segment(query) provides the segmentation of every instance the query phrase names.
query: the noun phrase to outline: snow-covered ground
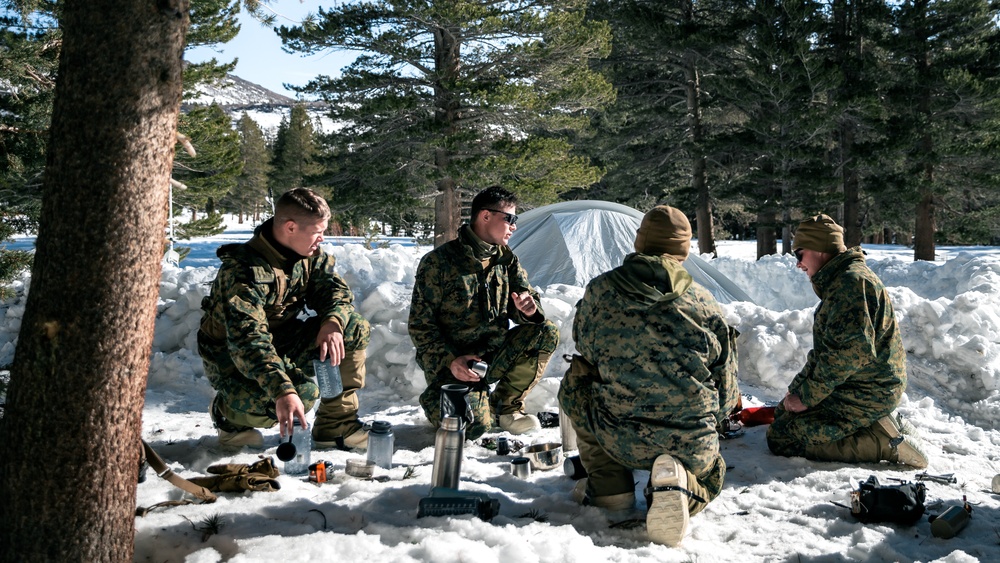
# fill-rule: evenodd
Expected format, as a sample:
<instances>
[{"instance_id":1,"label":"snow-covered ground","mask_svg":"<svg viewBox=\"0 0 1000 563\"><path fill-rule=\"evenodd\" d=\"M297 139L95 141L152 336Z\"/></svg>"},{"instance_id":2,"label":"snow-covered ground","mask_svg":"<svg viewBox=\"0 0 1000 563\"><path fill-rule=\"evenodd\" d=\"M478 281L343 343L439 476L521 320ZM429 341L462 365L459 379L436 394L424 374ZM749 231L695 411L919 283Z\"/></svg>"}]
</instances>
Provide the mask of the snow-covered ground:
<instances>
[{"instance_id":1,"label":"snow-covered ground","mask_svg":"<svg viewBox=\"0 0 1000 563\"><path fill-rule=\"evenodd\" d=\"M345 463L362 452L314 451L311 459L331 461L336 471L331 482L319 486L296 476L280 475L280 491L221 495L216 503L159 509L137 520L136 561L358 561L513 562L558 561L1000 561L1000 496L990 491L992 477L1000 472L1000 248L940 248L938 262L913 263L910 249L888 246L867 247L870 265L890 289L908 353L909 387L898 410L919 430L931 459L928 474L955 474L957 484L927 482L929 514L936 514L967 496L974 509L970 523L955 539L933 538L926 517L913 526L857 523L840 504L849 504L849 492L874 473L882 483L915 479L917 473L886 465L855 466L776 457L767 451L764 426L748 428L742 437L722 442L729 470L722 495L691 520L688 535L679 549L652 544L646 537L641 490L648 474L636 471L638 506L627 514L576 505L569 496L574 483L559 468L520 479L509 474L509 456L500 456L476 443L466 442L460 489L488 494L500 502L500 514L489 523L470 516L416 518L419 500L429 493L435 431L424 419L416 398L425 385L405 328L416 263L429 248L400 244L369 250L359 244L340 244L327 247L337 258L338 269L355 292L358 309L374 326L368 354L368 385L360 394L362 419L391 421L397 441L393 469L376 469L375 480L360 480L344 474ZM253 463L260 455L273 455L278 442L277 431L265 432L267 450L233 453L220 450L206 409L213 394L194 350L200 303L217 271L210 256L222 239L246 240L250 226L233 226L223 237L181 244L194 247L189 267L164 266L144 417L144 436L182 477L202 476L209 465L225 462ZM811 349L812 310L817 300L804 273L795 269L791 256L772 256L754 262L754 242L723 242L712 264L750 294L756 302L724 305L729 321L738 328L741 390L760 402L778 400ZM545 313L561 327L560 351L528 401L528 412L557 411L556 393L566 365L558 355L572 352L571 323L581 287L557 285L541 289ZM24 304L23 297L0 304L0 366L10 362ZM184 495L152 474L139 488L138 503L145 506ZM527 442L559 441L558 427L520 438ZM214 516L222 523L219 532L205 536L197 529Z\"/></svg>"}]
</instances>

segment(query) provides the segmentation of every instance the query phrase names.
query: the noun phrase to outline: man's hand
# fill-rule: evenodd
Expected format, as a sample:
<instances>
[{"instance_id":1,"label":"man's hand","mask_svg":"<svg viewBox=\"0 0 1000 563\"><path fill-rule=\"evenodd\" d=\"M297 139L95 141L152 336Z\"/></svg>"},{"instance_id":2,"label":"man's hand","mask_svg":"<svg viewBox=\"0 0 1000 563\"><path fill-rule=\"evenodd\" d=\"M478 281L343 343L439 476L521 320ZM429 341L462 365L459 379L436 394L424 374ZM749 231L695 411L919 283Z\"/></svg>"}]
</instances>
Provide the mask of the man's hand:
<instances>
[{"instance_id":1,"label":"man's hand","mask_svg":"<svg viewBox=\"0 0 1000 563\"><path fill-rule=\"evenodd\" d=\"M450 365L451 372L456 379L460 381L474 383L480 381L480 376L469 368L469 361L481 361L480 357L476 355L464 355L454 359Z\"/></svg>"},{"instance_id":2,"label":"man's hand","mask_svg":"<svg viewBox=\"0 0 1000 563\"><path fill-rule=\"evenodd\" d=\"M793 413L798 413L806 411L809 408L803 404L799 396L795 394L787 393L782 402L784 409Z\"/></svg>"},{"instance_id":3,"label":"man's hand","mask_svg":"<svg viewBox=\"0 0 1000 563\"><path fill-rule=\"evenodd\" d=\"M527 291L511 294L515 307L526 317L532 317L538 310L534 300L530 293Z\"/></svg>"},{"instance_id":4,"label":"man's hand","mask_svg":"<svg viewBox=\"0 0 1000 563\"><path fill-rule=\"evenodd\" d=\"M296 393L291 393L281 397L276 400L276 412L280 435L283 439L287 434L291 436L294 418L298 417L302 431L307 430L309 427L305 417L304 405Z\"/></svg>"},{"instance_id":5,"label":"man's hand","mask_svg":"<svg viewBox=\"0 0 1000 563\"><path fill-rule=\"evenodd\" d=\"M339 365L345 356L344 338L341 328L337 322L329 320L321 324L316 340L320 361L325 361L328 355L331 359L331 365Z\"/></svg>"}]
</instances>

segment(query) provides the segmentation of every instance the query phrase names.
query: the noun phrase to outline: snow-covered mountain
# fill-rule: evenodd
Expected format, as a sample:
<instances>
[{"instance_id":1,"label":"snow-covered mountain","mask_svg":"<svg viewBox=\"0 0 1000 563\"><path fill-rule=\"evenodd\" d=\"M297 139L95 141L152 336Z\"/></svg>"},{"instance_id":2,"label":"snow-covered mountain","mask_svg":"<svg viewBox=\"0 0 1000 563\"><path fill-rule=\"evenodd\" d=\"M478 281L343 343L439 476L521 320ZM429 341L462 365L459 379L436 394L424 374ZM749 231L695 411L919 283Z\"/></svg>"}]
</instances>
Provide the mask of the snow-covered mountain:
<instances>
[{"instance_id":1,"label":"snow-covered mountain","mask_svg":"<svg viewBox=\"0 0 1000 563\"><path fill-rule=\"evenodd\" d=\"M273 138L282 119L288 116L293 105L300 102L306 105L308 113L320 131L329 132L335 129L334 123L327 115L325 102L309 100L297 100L272 91L229 73L224 80L214 84L203 84L196 87L198 95L183 102L181 111L186 111L196 106L217 103L229 114L234 123L246 112L260 126L266 137Z\"/></svg>"}]
</instances>

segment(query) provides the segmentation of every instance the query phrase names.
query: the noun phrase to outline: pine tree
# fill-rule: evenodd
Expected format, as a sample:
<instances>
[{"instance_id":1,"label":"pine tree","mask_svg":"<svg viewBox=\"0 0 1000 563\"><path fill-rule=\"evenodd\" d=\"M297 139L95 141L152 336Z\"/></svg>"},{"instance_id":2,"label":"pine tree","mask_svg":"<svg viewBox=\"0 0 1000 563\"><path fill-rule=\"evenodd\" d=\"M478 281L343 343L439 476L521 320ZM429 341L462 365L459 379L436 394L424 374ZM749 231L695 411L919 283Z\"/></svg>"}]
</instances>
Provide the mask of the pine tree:
<instances>
[{"instance_id":1,"label":"pine tree","mask_svg":"<svg viewBox=\"0 0 1000 563\"><path fill-rule=\"evenodd\" d=\"M318 149L315 137L315 129L304 105L300 103L293 106L288 117L282 119L276 134L270 178L274 196L278 196L288 190L312 186L314 178L323 171L323 166L317 162Z\"/></svg>"},{"instance_id":2,"label":"pine tree","mask_svg":"<svg viewBox=\"0 0 1000 563\"><path fill-rule=\"evenodd\" d=\"M989 243L998 230L996 220L1000 207L997 191L1000 168L995 157L1000 138L1000 31L997 26L1000 6L986 0L935 1L919 0L898 3L894 11L898 31L893 51L899 65L900 77L891 93L894 133L902 142L901 188L891 193L898 199L907 199L914 204L914 260L935 260L936 236L950 243Z\"/></svg>"},{"instance_id":3,"label":"pine tree","mask_svg":"<svg viewBox=\"0 0 1000 563\"><path fill-rule=\"evenodd\" d=\"M267 205L268 188L268 177L271 167L270 163L271 157L265 138L258 124L244 112L237 124L237 131L240 141L240 152L242 164L242 172L237 178L236 186L222 201L223 206L227 211L237 213L241 224L245 217L252 217L256 220Z\"/></svg>"},{"instance_id":4,"label":"pine tree","mask_svg":"<svg viewBox=\"0 0 1000 563\"><path fill-rule=\"evenodd\" d=\"M56 67L62 42L62 34L55 21L56 5L50 2L38 2L23 5L24 13L13 10L0 11L0 85L0 153L0 206L8 217L17 216L21 221L14 226L17 232L29 232L35 228L40 210L42 176L55 81Z\"/></svg>"},{"instance_id":5,"label":"pine tree","mask_svg":"<svg viewBox=\"0 0 1000 563\"><path fill-rule=\"evenodd\" d=\"M241 0L200 0L191 3L190 11L191 23L186 40L185 50L201 46L216 45L226 43L235 38L240 29L238 18ZM197 96L196 85L217 82L235 69L237 59L227 63L221 63L214 58L204 62L186 64L184 71L185 99Z\"/></svg>"},{"instance_id":6,"label":"pine tree","mask_svg":"<svg viewBox=\"0 0 1000 563\"><path fill-rule=\"evenodd\" d=\"M728 156L713 153L716 137L728 131L732 109L728 101L718 96L717 81L736 72L730 56L737 45L744 6L740 1L712 0L705 2L678 0L655 2L628 0L593 0L590 17L608 20L613 27L614 45L612 54L602 67L619 91L618 100L602 118L601 152L615 160L608 164L610 191L615 194L632 192L632 197L654 204L673 199L674 204L687 210L694 209L699 252L714 253L713 182L720 182L724 173L719 166Z\"/></svg>"},{"instance_id":7,"label":"pine tree","mask_svg":"<svg viewBox=\"0 0 1000 563\"><path fill-rule=\"evenodd\" d=\"M334 201L377 216L392 213L392 221L402 218L402 207L385 208L385 202L435 202L435 245L454 238L458 226L462 193L498 183L514 190L527 205L551 202L560 193L594 183L601 172L573 150L569 140L589 128L585 113L613 99L612 87L586 65L590 58L606 56L610 38L605 24L584 21L585 0L464 1L460 0L382 2L370 0L342 4L328 10L320 9L317 18L298 27L278 29L287 49L309 54L336 47L365 52L336 79L321 75L299 90L320 96L331 104L331 118L344 127L330 135L328 184L334 189Z\"/></svg>"},{"instance_id":8,"label":"pine tree","mask_svg":"<svg viewBox=\"0 0 1000 563\"><path fill-rule=\"evenodd\" d=\"M828 65L839 73L839 79L828 95L838 126L831 137L830 166L839 173L839 183L835 195L842 198L838 204L831 198L818 199L811 208L803 209L807 215L823 212L833 216L845 229L845 242L849 247L859 244L869 216L862 207L866 202L866 191L882 183L890 167L884 160L891 151L892 132L885 122L885 93L892 83L893 75L886 43L892 32L889 3L884 0L831 0L827 14L828 22L826 31L818 36L818 45Z\"/></svg>"},{"instance_id":9,"label":"pine tree","mask_svg":"<svg viewBox=\"0 0 1000 563\"><path fill-rule=\"evenodd\" d=\"M198 223L198 213L203 212L211 216L218 213L217 204L237 186L237 178L242 170L238 133L232 129L230 118L219 105L213 104L209 106L196 107L180 117L179 130L188 135L197 155L193 157L182 151L176 153L173 177L187 188L174 191L174 204L179 208L189 208L192 213L192 223L183 226L180 239L222 233L221 219Z\"/></svg>"},{"instance_id":10,"label":"pine tree","mask_svg":"<svg viewBox=\"0 0 1000 563\"><path fill-rule=\"evenodd\" d=\"M827 93L838 81L814 47L814 38L825 26L821 4L813 0L762 0L754 3L748 19L749 26L738 51L740 72L719 83L725 95L740 111L739 126L731 135L720 139L720 145L729 144L727 151L738 163L738 173L724 193L727 199L742 201L745 208L756 213L757 258L777 252L777 236L782 238L782 253L791 253L791 227L801 219L798 209L815 207L816 202L829 198L838 181L826 162L830 136L836 125L828 108Z\"/></svg>"}]
</instances>

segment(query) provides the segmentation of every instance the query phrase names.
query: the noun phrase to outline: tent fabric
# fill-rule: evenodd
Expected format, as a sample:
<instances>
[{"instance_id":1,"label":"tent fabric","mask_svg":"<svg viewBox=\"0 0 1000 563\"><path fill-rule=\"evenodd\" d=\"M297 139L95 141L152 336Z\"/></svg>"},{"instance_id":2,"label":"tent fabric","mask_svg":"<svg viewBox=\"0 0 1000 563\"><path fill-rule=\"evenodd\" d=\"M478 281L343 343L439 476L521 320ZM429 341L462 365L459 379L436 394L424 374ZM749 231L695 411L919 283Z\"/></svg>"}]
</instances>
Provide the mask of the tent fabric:
<instances>
[{"instance_id":1,"label":"tent fabric","mask_svg":"<svg viewBox=\"0 0 1000 563\"><path fill-rule=\"evenodd\" d=\"M526 270L533 285L543 287L554 284L562 284L583 287L593 278L622 264L624 257L634 251L633 242L643 214L633 208L617 203L593 200L577 200L553 204L530 210L519 216L517 227L508 243ZM683 264L695 281L706 288L722 303L741 301L752 302L751 298L733 282L706 261L692 253Z\"/></svg>"}]
</instances>

